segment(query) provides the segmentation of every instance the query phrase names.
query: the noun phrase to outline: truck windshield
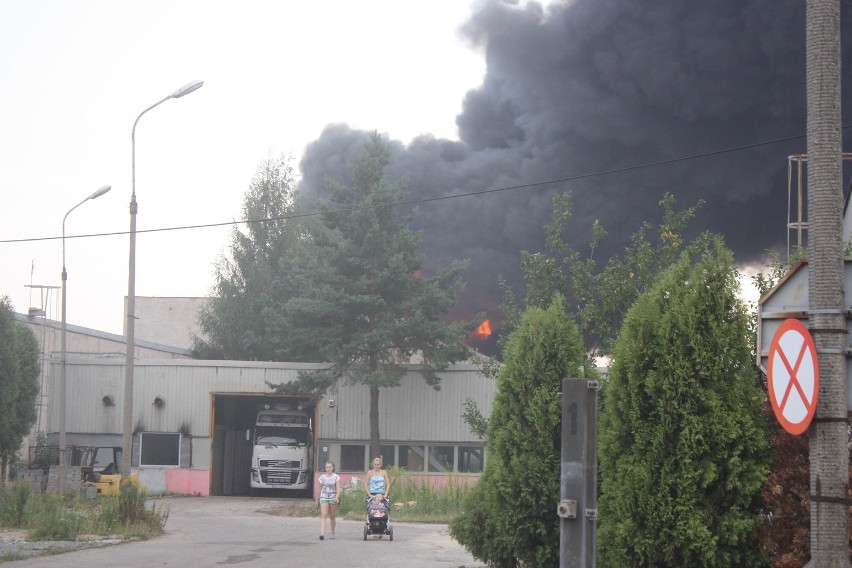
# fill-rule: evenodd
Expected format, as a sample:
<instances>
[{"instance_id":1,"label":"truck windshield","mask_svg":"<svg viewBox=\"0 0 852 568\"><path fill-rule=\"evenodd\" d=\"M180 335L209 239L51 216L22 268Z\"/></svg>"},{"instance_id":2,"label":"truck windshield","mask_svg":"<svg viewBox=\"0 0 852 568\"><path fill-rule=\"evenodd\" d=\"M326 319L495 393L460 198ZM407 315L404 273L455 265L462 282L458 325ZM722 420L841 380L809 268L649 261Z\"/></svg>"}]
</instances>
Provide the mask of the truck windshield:
<instances>
[{"instance_id":1,"label":"truck windshield","mask_svg":"<svg viewBox=\"0 0 852 568\"><path fill-rule=\"evenodd\" d=\"M288 445L307 444L309 441L309 430L306 428L282 427L258 427L256 431L255 444Z\"/></svg>"}]
</instances>

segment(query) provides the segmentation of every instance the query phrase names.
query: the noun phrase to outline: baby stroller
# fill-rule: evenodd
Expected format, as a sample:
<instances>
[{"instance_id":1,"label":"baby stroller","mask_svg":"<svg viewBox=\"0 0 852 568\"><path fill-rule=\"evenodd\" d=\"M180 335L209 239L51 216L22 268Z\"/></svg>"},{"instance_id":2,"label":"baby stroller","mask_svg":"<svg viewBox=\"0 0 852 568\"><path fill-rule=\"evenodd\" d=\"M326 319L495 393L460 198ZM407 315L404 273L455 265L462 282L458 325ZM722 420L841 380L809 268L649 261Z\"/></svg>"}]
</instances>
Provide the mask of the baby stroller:
<instances>
[{"instance_id":1,"label":"baby stroller","mask_svg":"<svg viewBox=\"0 0 852 568\"><path fill-rule=\"evenodd\" d=\"M389 522L390 502L386 497L380 502L377 497L367 498L367 518L365 523L363 532L365 542L370 535L376 538L381 538L385 535L389 535L389 540L393 542L393 528Z\"/></svg>"}]
</instances>

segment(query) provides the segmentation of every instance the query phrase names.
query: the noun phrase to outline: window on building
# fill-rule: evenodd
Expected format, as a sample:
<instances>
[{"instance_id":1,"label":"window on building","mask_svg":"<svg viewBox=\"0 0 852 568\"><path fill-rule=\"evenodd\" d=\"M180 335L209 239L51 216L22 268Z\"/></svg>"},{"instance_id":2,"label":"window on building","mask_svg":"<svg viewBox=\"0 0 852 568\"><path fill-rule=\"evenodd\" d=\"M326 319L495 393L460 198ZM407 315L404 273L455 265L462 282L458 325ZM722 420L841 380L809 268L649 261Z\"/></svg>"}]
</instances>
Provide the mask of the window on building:
<instances>
[{"instance_id":1,"label":"window on building","mask_svg":"<svg viewBox=\"0 0 852 568\"><path fill-rule=\"evenodd\" d=\"M410 472L424 472L425 454L425 446L419 446L399 445L399 467L403 468Z\"/></svg>"},{"instance_id":2,"label":"window on building","mask_svg":"<svg viewBox=\"0 0 852 568\"><path fill-rule=\"evenodd\" d=\"M366 464L365 457L366 449L365 445L349 445L343 444L341 447L341 455L339 471L344 472L362 472L366 471Z\"/></svg>"},{"instance_id":3,"label":"window on building","mask_svg":"<svg viewBox=\"0 0 852 568\"><path fill-rule=\"evenodd\" d=\"M450 472L454 471L454 454L455 446L428 446L428 472Z\"/></svg>"},{"instance_id":4,"label":"window on building","mask_svg":"<svg viewBox=\"0 0 852 568\"><path fill-rule=\"evenodd\" d=\"M181 433L145 432L140 432L140 466L180 466Z\"/></svg>"},{"instance_id":5,"label":"window on building","mask_svg":"<svg viewBox=\"0 0 852 568\"><path fill-rule=\"evenodd\" d=\"M467 446L459 446L458 451L458 471L465 473L480 473L483 471L485 447Z\"/></svg>"},{"instance_id":6,"label":"window on building","mask_svg":"<svg viewBox=\"0 0 852 568\"><path fill-rule=\"evenodd\" d=\"M395 445L380 445L380 455L382 458L383 466L388 467L396 465L395 456Z\"/></svg>"}]
</instances>

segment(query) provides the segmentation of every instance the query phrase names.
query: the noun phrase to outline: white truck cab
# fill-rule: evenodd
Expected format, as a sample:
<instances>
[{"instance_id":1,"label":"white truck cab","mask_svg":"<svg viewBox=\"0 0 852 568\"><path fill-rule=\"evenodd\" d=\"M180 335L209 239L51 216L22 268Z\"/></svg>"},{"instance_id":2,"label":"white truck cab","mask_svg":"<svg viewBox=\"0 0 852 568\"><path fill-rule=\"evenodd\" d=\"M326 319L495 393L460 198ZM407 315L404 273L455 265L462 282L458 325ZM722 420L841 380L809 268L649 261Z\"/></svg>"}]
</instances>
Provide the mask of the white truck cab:
<instances>
[{"instance_id":1,"label":"white truck cab","mask_svg":"<svg viewBox=\"0 0 852 568\"><path fill-rule=\"evenodd\" d=\"M312 486L313 458L313 417L299 405L271 405L265 404L258 412L254 431L250 485L252 489L277 489L306 490Z\"/></svg>"}]
</instances>

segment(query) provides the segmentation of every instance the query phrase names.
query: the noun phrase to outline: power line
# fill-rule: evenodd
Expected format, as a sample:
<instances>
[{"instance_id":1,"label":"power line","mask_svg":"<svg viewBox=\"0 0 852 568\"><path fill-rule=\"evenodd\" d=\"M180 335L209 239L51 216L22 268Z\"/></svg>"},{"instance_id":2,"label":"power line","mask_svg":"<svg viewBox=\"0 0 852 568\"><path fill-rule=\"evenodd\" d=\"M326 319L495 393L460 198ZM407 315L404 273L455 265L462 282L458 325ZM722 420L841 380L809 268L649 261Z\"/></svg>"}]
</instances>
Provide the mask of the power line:
<instances>
[{"instance_id":1,"label":"power line","mask_svg":"<svg viewBox=\"0 0 852 568\"><path fill-rule=\"evenodd\" d=\"M580 174L563 178L504 187L407 201L402 201L378 207L412 206L440 201L477 196L564 183L667 165L703 158L712 157L805 138L807 134L801 134L696 154L623 167ZM269 218L190 225L137 230L136 233L150 233L209 228L313 217L322 214L318 212L310 212ZM0 244L57 240L63 238L60 236L13 239L0 239ZM128 235L129 231L116 231L118 232L94 233L66 236L65 239ZM332 214L351 210L359 210L359 208L332 210ZM841 130L852 127L851 125L842 125Z\"/></svg>"}]
</instances>

